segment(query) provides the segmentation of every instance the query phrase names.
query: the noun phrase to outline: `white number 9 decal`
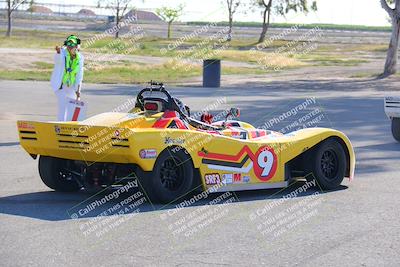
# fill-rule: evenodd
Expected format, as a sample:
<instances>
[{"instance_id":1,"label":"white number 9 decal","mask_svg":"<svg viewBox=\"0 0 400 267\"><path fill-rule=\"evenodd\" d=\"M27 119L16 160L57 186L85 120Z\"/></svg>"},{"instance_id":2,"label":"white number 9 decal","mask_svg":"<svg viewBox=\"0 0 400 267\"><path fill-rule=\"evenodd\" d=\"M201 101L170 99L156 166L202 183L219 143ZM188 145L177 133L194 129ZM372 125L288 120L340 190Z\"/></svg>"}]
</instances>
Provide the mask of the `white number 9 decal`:
<instances>
[{"instance_id":1,"label":"white number 9 decal","mask_svg":"<svg viewBox=\"0 0 400 267\"><path fill-rule=\"evenodd\" d=\"M263 169L261 175L263 177L268 176L270 173L272 169L274 161L274 156L272 152L267 150L263 150L258 156L258 165Z\"/></svg>"}]
</instances>

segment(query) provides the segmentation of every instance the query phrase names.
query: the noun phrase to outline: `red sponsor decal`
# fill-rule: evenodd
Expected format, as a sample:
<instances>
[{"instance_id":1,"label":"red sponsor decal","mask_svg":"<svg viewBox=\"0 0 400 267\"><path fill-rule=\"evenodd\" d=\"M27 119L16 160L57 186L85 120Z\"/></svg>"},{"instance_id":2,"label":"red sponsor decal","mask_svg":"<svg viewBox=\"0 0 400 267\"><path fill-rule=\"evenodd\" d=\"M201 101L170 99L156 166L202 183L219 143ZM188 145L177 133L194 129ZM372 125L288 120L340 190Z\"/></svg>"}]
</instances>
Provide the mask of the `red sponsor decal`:
<instances>
[{"instance_id":1,"label":"red sponsor decal","mask_svg":"<svg viewBox=\"0 0 400 267\"><path fill-rule=\"evenodd\" d=\"M18 128L23 129L34 129L34 126L32 124L25 122L18 122Z\"/></svg>"},{"instance_id":2,"label":"red sponsor decal","mask_svg":"<svg viewBox=\"0 0 400 267\"><path fill-rule=\"evenodd\" d=\"M233 176L233 182L236 183L240 183L242 180L241 173L234 173Z\"/></svg>"},{"instance_id":3,"label":"red sponsor decal","mask_svg":"<svg viewBox=\"0 0 400 267\"><path fill-rule=\"evenodd\" d=\"M160 119L156 121L152 127L155 128L166 128L171 121L171 119L167 119L161 118Z\"/></svg>"}]
</instances>

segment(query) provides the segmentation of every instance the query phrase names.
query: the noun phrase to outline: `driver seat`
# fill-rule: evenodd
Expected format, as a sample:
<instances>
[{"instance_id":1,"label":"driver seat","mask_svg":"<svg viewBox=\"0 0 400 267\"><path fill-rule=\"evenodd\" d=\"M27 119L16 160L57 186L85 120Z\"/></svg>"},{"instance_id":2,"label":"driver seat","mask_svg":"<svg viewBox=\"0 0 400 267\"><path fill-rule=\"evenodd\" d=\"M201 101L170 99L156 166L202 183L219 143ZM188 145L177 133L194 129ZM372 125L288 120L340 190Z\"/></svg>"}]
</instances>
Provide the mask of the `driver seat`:
<instances>
[{"instance_id":1,"label":"driver seat","mask_svg":"<svg viewBox=\"0 0 400 267\"><path fill-rule=\"evenodd\" d=\"M145 112L157 113L161 112L165 112L167 104L167 103L165 100L156 98L145 98L143 101L143 108Z\"/></svg>"}]
</instances>

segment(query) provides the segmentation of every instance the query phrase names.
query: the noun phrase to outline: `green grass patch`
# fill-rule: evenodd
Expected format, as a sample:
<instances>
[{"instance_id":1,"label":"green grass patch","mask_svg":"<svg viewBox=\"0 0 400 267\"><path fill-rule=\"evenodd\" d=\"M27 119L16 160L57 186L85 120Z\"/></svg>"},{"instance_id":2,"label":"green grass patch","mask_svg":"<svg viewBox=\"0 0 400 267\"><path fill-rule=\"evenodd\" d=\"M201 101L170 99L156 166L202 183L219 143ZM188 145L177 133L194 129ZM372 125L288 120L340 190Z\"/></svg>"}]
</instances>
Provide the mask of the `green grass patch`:
<instances>
[{"instance_id":1,"label":"green grass patch","mask_svg":"<svg viewBox=\"0 0 400 267\"><path fill-rule=\"evenodd\" d=\"M33 64L36 69L45 70L49 70L53 69L54 64L52 63L37 61L39 62L34 62Z\"/></svg>"},{"instance_id":2,"label":"green grass patch","mask_svg":"<svg viewBox=\"0 0 400 267\"><path fill-rule=\"evenodd\" d=\"M37 81L46 81L50 80L51 71L44 71L34 70L30 71L24 70L0 70L0 80L17 80L28 81L32 80Z\"/></svg>"},{"instance_id":3,"label":"green grass patch","mask_svg":"<svg viewBox=\"0 0 400 267\"><path fill-rule=\"evenodd\" d=\"M341 57L334 55L326 55L310 54L306 54L308 55L297 56L295 57L302 61L308 63L310 63L315 66L356 66L362 63L366 63L369 61L364 59L348 58Z\"/></svg>"},{"instance_id":4,"label":"green grass patch","mask_svg":"<svg viewBox=\"0 0 400 267\"><path fill-rule=\"evenodd\" d=\"M338 54L344 52L386 52L388 47L388 45L384 44L348 44L344 45L330 44L324 44L326 45L321 45L314 51L317 52L323 52L336 53Z\"/></svg>"},{"instance_id":5,"label":"green grass patch","mask_svg":"<svg viewBox=\"0 0 400 267\"><path fill-rule=\"evenodd\" d=\"M178 80L190 77L199 76L200 74L200 69L196 68L192 68L183 70L182 67L169 64L162 64L164 65L150 66L143 66L135 65L120 67L109 67L101 69L90 71L85 72L85 82L92 83L140 83L147 82L151 80L158 80L166 82L178 81Z\"/></svg>"},{"instance_id":6,"label":"green grass patch","mask_svg":"<svg viewBox=\"0 0 400 267\"><path fill-rule=\"evenodd\" d=\"M176 62L170 62L161 65L147 66L133 64L129 65L105 67L107 68L94 69L85 71L84 82L87 83L106 83L111 84L120 83L124 83L128 84L133 83L140 83L147 82L151 80L157 80L165 82L178 82L185 78L198 77L202 75L202 71L201 66L195 65L180 64ZM7 80L25 80L48 81L50 80L51 70L36 69L34 70L8 70L0 69L0 79ZM267 72L260 69L228 67L222 67L222 75L247 74L263 74Z\"/></svg>"},{"instance_id":7,"label":"green grass patch","mask_svg":"<svg viewBox=\"0 0 400 267\"><path fill-rule=\"evenodd\" d=\"M375 78L379 76L379 73L363 72L357 72L359 73L355 73L349 76L351 78Z\"/></svg>"},{"instance_id":8,"label":"green grass patch","mask_svg":"<svg viewBox=\"0 0 400 267\"><path fill-rule=\"evenodd\" d=\"M217 58L225 60L250 63L255 64L261 66L267 67L267 69L276 69L274 68L284 69L305 66L306 64L295 58L290 58L283 54L265 52L261 51L246 51L226 50L222 50L217 53Z\"/></svg>"}]
</instances>

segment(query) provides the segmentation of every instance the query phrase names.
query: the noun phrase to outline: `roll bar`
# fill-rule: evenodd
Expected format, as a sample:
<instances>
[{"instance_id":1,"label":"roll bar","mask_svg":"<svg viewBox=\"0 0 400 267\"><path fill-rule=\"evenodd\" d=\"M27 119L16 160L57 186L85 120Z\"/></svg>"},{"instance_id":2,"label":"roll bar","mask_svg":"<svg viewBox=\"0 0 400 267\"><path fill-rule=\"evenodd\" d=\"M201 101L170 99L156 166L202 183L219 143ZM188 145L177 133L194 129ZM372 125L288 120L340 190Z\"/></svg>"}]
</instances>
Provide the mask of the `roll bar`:
<instances>
[{"instance_id":1,"label":"roll bar","mask_svg":"<svg viewBox=\"0 0 400 267\"><path fill-rule=\"evenodd\" d=\"M183 113L169 92L165 88L163 83L151 81L150 86L143 89L138 93L136 101L135 107L144 110L144 99L143 94L146 92L160 92L164 94L167 98L167 105L166 109L178 112L182 119L186 121L191 125L196 128L207 130L212 130L216 131L224 129L223 128L216 126L209 125L197 120L190 117Z\"/></svg>"}]
</instances>

